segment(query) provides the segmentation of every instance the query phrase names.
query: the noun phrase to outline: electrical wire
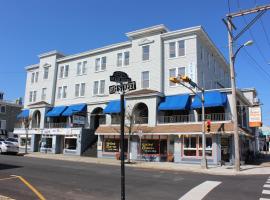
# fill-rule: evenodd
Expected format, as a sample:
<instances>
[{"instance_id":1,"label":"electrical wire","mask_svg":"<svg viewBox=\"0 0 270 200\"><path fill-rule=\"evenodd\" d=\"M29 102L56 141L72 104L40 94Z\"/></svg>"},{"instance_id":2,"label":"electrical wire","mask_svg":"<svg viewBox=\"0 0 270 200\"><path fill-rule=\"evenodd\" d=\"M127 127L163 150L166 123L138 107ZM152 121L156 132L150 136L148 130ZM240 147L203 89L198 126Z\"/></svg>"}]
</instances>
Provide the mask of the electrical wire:
<instances>
[{"instance_id":1,"label":"electrical wire","mask_svg":"<svg viewBox=\"0 0 270 200\"><path fill-rule=\"evenodd\" d=\"M270 48L270 39L269 38L266 30L263 22L261 18L260 20L260 23L261 25L266 38L267 43L269 46Z\"/></svg>"}]
</instances>

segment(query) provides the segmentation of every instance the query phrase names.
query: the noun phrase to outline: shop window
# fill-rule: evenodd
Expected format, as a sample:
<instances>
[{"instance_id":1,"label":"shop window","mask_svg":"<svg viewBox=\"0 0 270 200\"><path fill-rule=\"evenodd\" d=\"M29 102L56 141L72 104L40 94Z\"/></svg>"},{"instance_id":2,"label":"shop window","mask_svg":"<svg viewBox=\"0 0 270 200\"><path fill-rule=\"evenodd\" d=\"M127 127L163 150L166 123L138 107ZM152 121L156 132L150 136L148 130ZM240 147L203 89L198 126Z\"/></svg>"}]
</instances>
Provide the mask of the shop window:
<instances>
[{"instance_id":1,"label":"shop window","mask_svg":"<svg viewBox=\"0 0 270 200\"><path fill-rule=\"evenodd\" d=\"M205 152L206 156L212 156L212 137L206 137L206 147ZM202 156L202 136L199 136L199 156Z\"/></svg>"},{"instance_id":2,"label":"shop window","mask_svg":"<svg viewBox=\"0 0 270 200\"><path fill-rule=\"evenodd\" d=\"M21 138L20 141L20 146L25 146L26 145L26 138ZM27 144L29 147L31 144L31 138L27 138L29 139L27 141L28 141Z\"/></svg>"},{"instance_id":3,"label":"shop window","mask_svg":"<svg viewBox=\"0 0 270 200\"><path fill-rule=\"evenodd\" d=\"M77 146L77 139L75 138L65 138L65 149L74 150L76 150Z\"/></svg>"},{"instance_id":4,"label":"shop window","mask_svg":"<svg viewBox=\"0 0 270 200\"><path fill-rule=\"evenodd\" d=\"M196 156L196 136L185 136L184 139L184 155L187 156Z\"/></svg>"},{"instance_id":5,"label":"shop window","mask_svg":"<svg viewBox=\"0 0 270 200\"><path fill-rule=\"evenodd\" d=\"M159 140L142 140L141 147L141 153L144 154L159 154ZM163 150L164 152L164 149Z\"/></svg>"},{"instance_id":6,"label":"shop window","mask_svg":"<svg viewBox=\"0 0 270 200\"><path fill-rule=\"evenodd\" d=\"M52 138L42 138L41 147L44 148L52 148Z\"/></svg>"},{"instance_id":7,"label":"shop window","mask_svg":"<svg viewBox=\"0 0 270 200\"><path fill-rule=\"evenodd\" d=\"M119 152L119 148L120 144L119 140L111 139L105 139L104 146L104 152Z\"/></svg>"}]
</instances>

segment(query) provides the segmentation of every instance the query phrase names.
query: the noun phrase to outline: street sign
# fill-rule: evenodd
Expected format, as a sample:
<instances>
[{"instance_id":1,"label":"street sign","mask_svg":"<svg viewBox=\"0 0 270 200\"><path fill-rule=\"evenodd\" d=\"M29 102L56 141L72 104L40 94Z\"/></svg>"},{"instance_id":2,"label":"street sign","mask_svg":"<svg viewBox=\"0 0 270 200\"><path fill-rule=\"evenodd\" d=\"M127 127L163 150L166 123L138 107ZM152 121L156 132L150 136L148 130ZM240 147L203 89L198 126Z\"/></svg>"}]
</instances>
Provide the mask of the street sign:
<instances>
[{"instance_id":1,"label":"street sign","mask_svg":"<svg viewBox=\"0 0 270 200\"><path fill-rule=\"evenodd\" d=\"M133 82L129 82L124 84L119 85L115 85L109 86L109 93L112 94L117 93L115 92L120 92L127 91L136 90L136 83L135 81L131 81Z\"/></svg>"},{"instance_id":2,"label":"street sign","mask_svg":"<svg viewBox=\"0 0 270 200\"><path fill-rule=\"evenodd\" d=\"M259 106L255 106L257 107L249 107L249 127L261 127L262 125L261 109Z\"/></svg>"},{"instance_id":3,"label":"street sign","mask_svg":"<svg viewBox=\"0 0 270 200\"><path fill-rule=\"evenodd\" d=\"M131 78L129 78L129 77L125 72L119 71L115 71L111 77L110 75L110 81L113 82L121 83L126 82L131 82Z\"/></svg>"}]
</instances>

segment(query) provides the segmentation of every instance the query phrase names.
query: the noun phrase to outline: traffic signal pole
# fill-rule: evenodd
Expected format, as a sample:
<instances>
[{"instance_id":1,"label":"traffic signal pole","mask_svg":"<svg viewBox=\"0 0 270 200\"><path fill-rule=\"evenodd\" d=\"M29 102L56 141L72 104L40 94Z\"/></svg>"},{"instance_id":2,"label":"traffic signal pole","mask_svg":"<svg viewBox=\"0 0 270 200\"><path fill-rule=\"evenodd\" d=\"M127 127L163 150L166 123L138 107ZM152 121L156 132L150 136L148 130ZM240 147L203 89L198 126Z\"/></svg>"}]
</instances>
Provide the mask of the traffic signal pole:
<instances>
[{"instance_id":1,"label":"traffic signal pole","mask_svg":"<svg viewBox=\"0 0 270 200\"><path fill-rule=\"evenodd\" d=\"M202 107L202 152L201 167L205 169L207 169L207 162L205 150L206 148L206 143L205 126L205 108L204 104L205 102L204 93L204 89L202 88L200 88L202 93L201 97Z\"/></svg>"},{"instance_id":2,"label":"traffic signal pole","mask_svg":"<svg viewBox=\"0 0 270 200\"><path fill-rule=\"evenodd\" d=\"M121 132L121 143L120 141L121 149L121 200L125 200L125 173L124 152L124 132L125 114L124 97L124 91L123 91L120 96L121 112L121 128L120 126Z\"/></svg>"}]
</instances>

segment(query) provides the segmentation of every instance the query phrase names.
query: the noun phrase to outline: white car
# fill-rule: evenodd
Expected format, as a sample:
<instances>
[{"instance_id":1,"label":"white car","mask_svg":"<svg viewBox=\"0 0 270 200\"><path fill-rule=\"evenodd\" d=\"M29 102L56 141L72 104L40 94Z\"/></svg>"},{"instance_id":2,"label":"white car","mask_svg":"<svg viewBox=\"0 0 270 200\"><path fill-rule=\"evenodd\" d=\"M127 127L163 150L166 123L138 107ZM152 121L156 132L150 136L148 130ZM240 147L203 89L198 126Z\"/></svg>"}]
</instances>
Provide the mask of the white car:
<instances>
[{"instance_id":1,"label":"white car","mask_svg":"<svg viewBox=\"0 0 270 200\"><path fill-rule=\"evenodd\" d=\"M16 145L10 142L4 141L0 141L0 153L13 153L17 154L19 152L19 148L18 145Z\"/></svg>"},{"instance_id":2,"label":"white car","mask_svg":"<svg viewBox=\"0 0 270 200\"><path fill-rule=\"evenodd\" d=\"M13 143L13 144L18 146L18 139L16 138L8 138L4 141L9 142Z\"/></svg>"}]
</instances>

